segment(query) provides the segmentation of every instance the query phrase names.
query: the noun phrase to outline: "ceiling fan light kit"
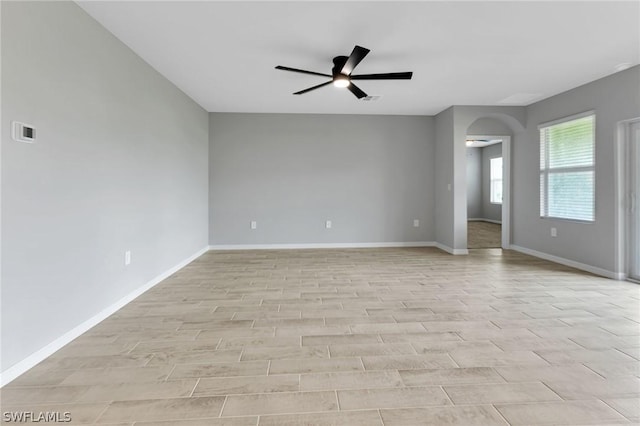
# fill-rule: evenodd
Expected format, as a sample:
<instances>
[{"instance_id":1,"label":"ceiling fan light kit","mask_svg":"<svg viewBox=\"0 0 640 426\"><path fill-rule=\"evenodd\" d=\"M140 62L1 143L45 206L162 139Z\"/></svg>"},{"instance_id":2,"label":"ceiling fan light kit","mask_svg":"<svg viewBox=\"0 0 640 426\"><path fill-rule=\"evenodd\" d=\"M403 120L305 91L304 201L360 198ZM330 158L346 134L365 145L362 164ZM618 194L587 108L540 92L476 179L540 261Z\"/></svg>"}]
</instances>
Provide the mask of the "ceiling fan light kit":
<instances>
[{"instance_id":1,"label":"ceiling fan light kit","mask_svg":"<svg viewBox=\"0 0 640 426\"><path fill-rule=\"evenodd\" d=\"M333 60L332 75L277 65L275 69L320 76L328 77L332 79L327 82L293 93L299 95L315 90L333 83L334 87L346 88L354 94L359 99L368 98L367 94L353 83L353 80L408 80L412 78L412 72L404 72L386 73L370 74L352 75L353 70L364 58L370 51L369 49L356 45L353 50L350 56L336 56Z\"/></svg>"},{"instance_id":2,"label":"ceiling fan light kit","mask_svg":"<svg viewBox=\"0 0 640 426\"><path fill-rule=\"evenodd\" d=\"M349 78L346 76L337 76L333 78L333 85L339 88L345 88L349 86L351 84Z\"/></svg>"}]
</instances>

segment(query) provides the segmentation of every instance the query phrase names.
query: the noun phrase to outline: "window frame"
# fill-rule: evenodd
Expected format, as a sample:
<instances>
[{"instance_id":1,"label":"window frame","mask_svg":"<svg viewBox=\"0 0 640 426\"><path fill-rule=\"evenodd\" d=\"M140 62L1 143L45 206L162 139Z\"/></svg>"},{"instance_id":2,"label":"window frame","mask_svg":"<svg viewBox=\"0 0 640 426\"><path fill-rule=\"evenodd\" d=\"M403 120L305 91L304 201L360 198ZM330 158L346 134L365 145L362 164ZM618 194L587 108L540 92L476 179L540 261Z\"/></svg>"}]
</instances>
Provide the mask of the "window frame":
<instances>
[{"instance_id":1,"label":"window frame","mask_svg":"<svg viewBox=\"0 0 640 426\"><path fill-rule=\"evenodd\" d=\"M563 221L574 222L584 224L594 224L597 218L596 205L596 126L597 117L595 109L543 123L538 125L539 150L541 150L544 142L545 146L545 169L542 168L541 156L539 151L539 181L538 185L539 189L539 211L540 219L549 219L559 221ZM556 125L587 117L593 117L592 129L593 141L592 147L593 153L593 161L591 166L584 166L562 167L552 168L548 167L549 161L549 149L542 137L542 130ZM593 173L593 203L592 207L593 215L593 220L571 218L554 216L549 215L549 206L548 202L549 194L549 174L554 173L582 172L589 171ZM541 187L544 177L544 195ZM543 212L543 204L546 210Z\"/></svg>"}]
</instances>

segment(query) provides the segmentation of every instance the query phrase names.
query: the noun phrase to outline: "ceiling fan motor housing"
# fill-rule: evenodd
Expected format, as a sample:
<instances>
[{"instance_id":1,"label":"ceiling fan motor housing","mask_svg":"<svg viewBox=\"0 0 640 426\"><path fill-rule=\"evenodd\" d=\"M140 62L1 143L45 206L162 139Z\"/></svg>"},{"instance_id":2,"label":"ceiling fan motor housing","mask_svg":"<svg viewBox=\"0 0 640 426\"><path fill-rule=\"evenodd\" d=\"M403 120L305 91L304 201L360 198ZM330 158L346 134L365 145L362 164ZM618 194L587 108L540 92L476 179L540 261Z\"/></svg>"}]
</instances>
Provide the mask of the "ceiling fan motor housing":
<instances>
[{"instance_id":1,"label":"ceiling fan motor housing","mask_svg":"<svg viewBox=\"0 0 640 426\"><path fill-rule=\"evenodd\" d=\"M342 70L348 58L347 56L338 56L333 58L334 67L332 69L332 73L334 81L337 77L342 76L347 77L346 75L342 74Z\"/></svg>"}]
</instances>

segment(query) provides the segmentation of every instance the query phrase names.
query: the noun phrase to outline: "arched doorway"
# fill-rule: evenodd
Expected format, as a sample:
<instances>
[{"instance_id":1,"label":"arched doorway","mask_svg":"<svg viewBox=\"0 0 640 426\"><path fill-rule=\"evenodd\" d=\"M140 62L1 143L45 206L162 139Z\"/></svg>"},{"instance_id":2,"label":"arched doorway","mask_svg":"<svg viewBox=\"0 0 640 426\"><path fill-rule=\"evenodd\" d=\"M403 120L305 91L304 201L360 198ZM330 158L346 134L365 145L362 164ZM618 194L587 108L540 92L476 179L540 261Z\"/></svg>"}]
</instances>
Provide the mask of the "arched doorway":
<instances>
[{"instance_id":1,"label":"arched doorway","mask_svg":"<svg viewBox=\"0 0 640 426\"><path fill-rule=\"evenodd\" d=\"M467 226L467 249L509 248L510 242L510 205L511 201L510 192L510 156L511 140L514 134L507 125L494 118L479 118L467 128L466 142Z\"/></svg>"},{"instance_id":2,"label":"arched doorway","mask_svg":"<svg viewBox=\"0 0 640 426\"><path fill-rule=\"evenodd\" d=\"M512 190L511 155L513 144L518 139L518 135L525 131L525 109L521 107L456 107L454 123L454 171L455 175L454 179L458 184L454 194L454 234L455 248L460 252L468 252L467 235L467 190L466 145L467 135L473 136L500 137L502 141L502 146L503 186L501 215L500 246L504 248L510 248L512 233L511 220Z\"/></svg>"}]
</instances>

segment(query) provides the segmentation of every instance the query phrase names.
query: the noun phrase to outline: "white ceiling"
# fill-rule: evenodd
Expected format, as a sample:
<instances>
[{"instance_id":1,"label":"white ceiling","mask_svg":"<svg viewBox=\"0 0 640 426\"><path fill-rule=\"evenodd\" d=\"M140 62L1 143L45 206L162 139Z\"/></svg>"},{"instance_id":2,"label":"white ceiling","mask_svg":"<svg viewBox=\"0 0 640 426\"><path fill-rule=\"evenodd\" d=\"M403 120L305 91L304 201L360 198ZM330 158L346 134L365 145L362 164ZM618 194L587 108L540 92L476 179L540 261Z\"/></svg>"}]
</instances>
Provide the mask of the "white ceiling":
<instances>
[{"instance_id":1,"label":"white ceiling","mask_svg":"<svg viewBox=\"0 0 640 426\"><path fill-rule=\"evenodd\" d=\"M378 114L432 115L452 105L525 105L613 73L617 64L640 64L640 2L589 1L585 2L535 1L404 2L354 1L225 2L213 1L79 1L80 6L162 74L208 111L231 112ZM360 81L357 85L370 95L382 95L378 101L359 101L347 90L328 86L305 95L293 96L293 92L324 82L325 78L275 70L276 64L331 74L333 56L349 54L356 43L372 50L354 73L414 71L411 81Z\"/></svg>"}]
</instances>

